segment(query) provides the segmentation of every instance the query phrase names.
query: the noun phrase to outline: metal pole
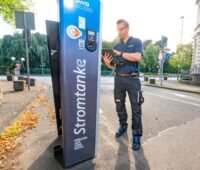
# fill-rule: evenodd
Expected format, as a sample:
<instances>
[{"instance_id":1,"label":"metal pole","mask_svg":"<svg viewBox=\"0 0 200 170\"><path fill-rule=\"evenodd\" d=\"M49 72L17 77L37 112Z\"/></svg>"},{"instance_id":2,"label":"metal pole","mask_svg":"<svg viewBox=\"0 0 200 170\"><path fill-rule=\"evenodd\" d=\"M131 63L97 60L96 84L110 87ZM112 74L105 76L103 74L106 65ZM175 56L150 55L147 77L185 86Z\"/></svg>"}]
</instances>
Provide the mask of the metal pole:
<instances>
[{"instance_id":1,"label":"metal pole","mask_svg":"<svg viewBox=\"0 0 200 170\"><path fill-rule=\"evenodd\" d=\"M183 34L183 30L184 20L184 16L180 17L180 18L182 21L181 27L181 31L180 44L182 44ZM178 73L177 80L181 79L180 78L180 58L179 56L178 63Z\"/></svg>"},{"instance_id":2,"label":"metal pole","mask_svg":"<svg viewBox=\"0 0 200 170\"><path fill-rule=\"evenodd\" d=\"M160 66L160 71L159 69L160 73L160 84L162 87L162 83L163 71L163 49L161 49L159 55L160 64L159 62Z\"/></svg>"},{"instance_id":3,"label":"metal pole","mask_svg":"<svg viewBox=\"0 0 200 170\"><path fill-rule=\"evenodd\" d=\"M182 19L181 32L181 37L180 42L182 45L183 32L184 19L184 16L182 16L181 19Z\"/></svg>"},{"instance_id":4,"label":"metal pole","mask_svg":"<svg viewBox=\"0 0 200 170\"><path fill-rule=\"evenodd\" d=\"M42 76L44 74L43 67L44 66L43 63L43 56L41 56L41 60L42 72Z\"/></svg>"},{"instance_id":5,"label":"metal pole","mask_svg":"<svg viewBox=\"0 0 200 170\"><path fill-rule=\"evenodd\" d=\"M160 63L160 82L161 84L160 85L162 86L163 72L163 62L161 58Z\"/></svg>"},{"instance_id":6,"label":"metal pole","mask_svg":"<svg viewBox=\"0 0 200 170\"><path fill-rule=\"evenodd\" d=\"M24 28L25 34L25 43L26 57L27 72L28 84L28 90L30 90L30 77L29 62L29 57L28 48L27 35L27 31L28 31L26 27L26 21L25 12L24 15L24 26L25 30Z\"/></svg>"}]
</instances>

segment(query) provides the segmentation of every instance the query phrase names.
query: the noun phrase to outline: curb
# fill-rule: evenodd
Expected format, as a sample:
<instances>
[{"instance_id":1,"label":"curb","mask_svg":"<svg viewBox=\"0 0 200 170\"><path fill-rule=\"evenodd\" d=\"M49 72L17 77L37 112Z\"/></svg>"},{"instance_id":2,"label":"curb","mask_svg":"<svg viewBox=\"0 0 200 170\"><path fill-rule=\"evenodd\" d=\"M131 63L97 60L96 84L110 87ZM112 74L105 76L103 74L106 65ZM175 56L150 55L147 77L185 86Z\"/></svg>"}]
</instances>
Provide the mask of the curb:
<instances>
[{"instance_id":1,"label":"curb","mask_svg":"<svg viewBox=\"0 0 200 170\"><path fill-rule=\"evenodd\" d=\"M143 86L147 86L159 88L163 88L166 89L179 91L192 93L199 94L200 96L200 91L195 91L183 89L178 89L164 86L155 85L147 84L143 84Z\"/></svg>"}]
</instances>

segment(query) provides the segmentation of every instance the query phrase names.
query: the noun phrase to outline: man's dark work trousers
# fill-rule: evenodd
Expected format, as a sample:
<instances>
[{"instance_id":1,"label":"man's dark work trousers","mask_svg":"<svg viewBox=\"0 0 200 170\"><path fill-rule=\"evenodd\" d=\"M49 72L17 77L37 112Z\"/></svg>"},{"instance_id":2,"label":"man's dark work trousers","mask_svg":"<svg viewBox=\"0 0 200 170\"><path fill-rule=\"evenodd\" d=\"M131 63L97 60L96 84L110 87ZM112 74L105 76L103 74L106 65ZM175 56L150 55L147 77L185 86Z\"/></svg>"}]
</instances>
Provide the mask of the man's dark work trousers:
<instances>
[{"instance_id":1,"label":"man's dark work trousers","mask_svg":"<svg viewBox=\"0 0 200 170\"><path fill-rule=\"evenodd\" d=\"M133 135L137 135L142 136L142 124L141 115L142 113L140 101L140 97L141 85L140 81L138 77L129 77L115 76L114 96L116 105L116 110L118 114L120 124L124 124L127 123L127 113L125 103L126 96L126 92L128 93L130 102L131 103L132 113L132 131Z\"/></svg>"}]
</instances>

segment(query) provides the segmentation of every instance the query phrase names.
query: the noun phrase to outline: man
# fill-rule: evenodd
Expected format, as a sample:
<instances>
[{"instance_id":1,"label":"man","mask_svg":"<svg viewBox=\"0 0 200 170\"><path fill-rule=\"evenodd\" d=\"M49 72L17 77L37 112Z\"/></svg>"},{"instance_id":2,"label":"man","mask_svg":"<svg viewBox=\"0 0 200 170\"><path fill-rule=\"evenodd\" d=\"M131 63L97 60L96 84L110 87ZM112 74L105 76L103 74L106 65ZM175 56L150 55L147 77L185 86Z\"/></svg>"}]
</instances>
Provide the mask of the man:
<instances>
[{"instance_id":1,"label":"man","mask_svg":"<svg viewBox=\"0 0 200 170\"><path fill-rule=\"evenodd\" d=\"M128 93L131 105L132 111L132 135L133 133L132 146L133 150L140 150L140 138L142 135L142 126L141 113L142 115L141 106L141 100L142 96L141 90L141 86L139 78L139 62L142 56L143 49L141 40L133 37L129 36L129 24L125 19L121 19L117 21L117 27L118 35L120 39L120 43L115 46L114 50L116 61L113 65L113 56L107 53L104 54L103 59L105 63L109 68L114 69L116 73L115 77L114 90L114 97L116 105L116 110L118 114L119 120L119 127L116 133L116 137L122 136L127 130L128 125L127 122L127 118L128 118L125 104L126 92Z\"/></svg>"}]
</instances>

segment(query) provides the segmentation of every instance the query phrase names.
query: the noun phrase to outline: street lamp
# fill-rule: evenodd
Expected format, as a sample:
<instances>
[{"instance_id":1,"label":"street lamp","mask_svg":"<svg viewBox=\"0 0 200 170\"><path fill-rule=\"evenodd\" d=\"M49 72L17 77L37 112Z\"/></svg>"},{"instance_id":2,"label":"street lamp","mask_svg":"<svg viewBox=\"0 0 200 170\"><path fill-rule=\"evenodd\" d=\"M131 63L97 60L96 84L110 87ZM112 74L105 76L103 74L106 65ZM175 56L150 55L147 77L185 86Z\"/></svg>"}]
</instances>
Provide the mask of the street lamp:
<instances>
[{"instance_id":1,"label":"street lamp","mask_svg":"<svg viewBox=\"0 0 200 170\"><path fill-rule=\"evenodd\" d=\"M25 60L25 58L21 58L21 61L24 62Z\"/></svg>"},{"instance_id":2,"label":"street lamp","mask_svg":"<svg viewBox=\"0 0 200 170\"><path fill-rule=\"evenodd\" d=\"M181 21L181 33L180 42L180 46L182 44L183 34L183 30L184 20L184 16L182 16L180 17ZM180 59L181 60L179 56L178 63L178 73L177 80L181 79L180 78L180 61L181 63Z\"/></svg>"},{"instance_id":3,"label":"street lamp","mask_svg":"<svg viewBox=\"0 0 200 170\"><path fill-rule=\"evenodd\" d=\"M16 58L13 56L12 55L11 60L14 62Z\"/></svg>"},{"instance_id":4,"label":"street lamp","mask_svg":"<svg viewBox=\"0 0 200 170\"><path fill-rule=\"evenodd\" d=\"M181 25L181 33L180 42L182 45L183 32L184 19L184 16L181 16L180 18L182 22Z\"/></svg>"}]
</instances>

